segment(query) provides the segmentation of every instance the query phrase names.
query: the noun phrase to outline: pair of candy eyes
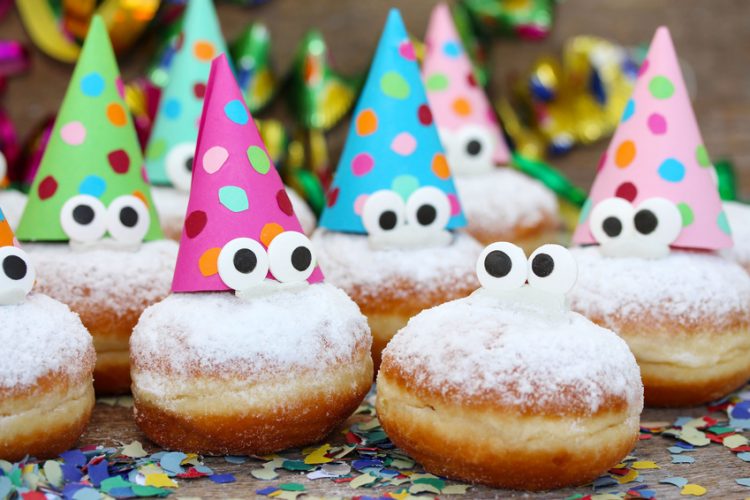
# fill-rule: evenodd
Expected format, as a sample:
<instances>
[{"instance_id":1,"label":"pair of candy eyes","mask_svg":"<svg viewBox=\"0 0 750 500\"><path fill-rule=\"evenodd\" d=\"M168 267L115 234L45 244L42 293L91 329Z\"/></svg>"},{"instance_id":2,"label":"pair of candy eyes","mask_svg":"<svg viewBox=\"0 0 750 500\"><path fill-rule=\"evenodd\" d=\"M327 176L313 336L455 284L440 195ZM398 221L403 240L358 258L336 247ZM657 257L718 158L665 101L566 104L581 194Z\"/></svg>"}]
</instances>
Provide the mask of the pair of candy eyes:
<instances>
[{"instance_id":1,"label":"pair of candy eyes","mask_svg":"<svg viewBox=\"0 0 750 500\"><path fill-rule=\"evenodd\" d=\"M98 198L88 195L77 195L67 201L61 209L60 220L62 228L70 240L87 243L99 241L108 231L113 239L126 243L137 243L143 240L150 226L150 215L148 209L141 199L131 195L120 196L112 201L107 209Z\"/></svg>"},{"instance_id":2,"label":"pair of candy eyes","mask_svg":"<svg viewBox=\"0 0 750 500\"><path fill-rule=\"evenodd\" d=\"M477 262L476 270L479 281L483 288L495 291L506 291L518 289L528 282L530 286L547 292L560 293L566 293L572 288L576 281L577 275L577 265L571 253L565 248L559 245L550 244L541 246L527 259L523 250L519 247L507 242L498 242L490 245L484 249Z\"/></svg>"},{"instance_id":3,"label":"pair of candy eyes","mask_svg":"<svg viewBox=\"0 0 750 500\"><path fill-rule=\"evenodd\" d=\"M619 198L610 198L601 201L593 208L590 217L590 227L593 235L599 244L618 241L630 234L635 234L640 238L645 238L649 241L669 245L677 238L682 228L682 217L676 205L667 199L656 197L645 200L636 208L626 200Z\"/></svg>"},{"instance_id":4,"label":"pair of candy eyes","mask_svg":"<svg viewBox=\"0 0 750 500\"><path fill-rule=\"evenodd\" d=\"M9 246L0 248L0 290L13 288L20 289L27 293L31 290L35 279L35 271L26 252L16 247Z\"/></svg>"},{"instance_id":5,"label":"pair of candy eyes","mask_svg":"<svg viewBox=\"0 0 750 500\"><path fill-rule=\"evenodd\" d=\"M362 222L369 235L376 234L388 233L406 225L415 226L436 230L445 228L450 220L452 210L449 199L441 190L434 187L430 186L415 190L405 203L400 195L393 191L387 190L381 190L374 193L367 198L362 210Z\"/></svg>"},{"instance_id":6,"label":"pair of candy eyes","mask_svg":"<svg viewBox=\"0 0 750 500\"><path fill-rule=\"evenodd\" d=\"M271 241L267 251L258 241L248 238L235 238L223 246L219 254L217 264L219 275L223 282L229 287L235 290L245 290L264 281L269 271L277 281L284 283L302 282L308 279L314 271L316 264L316 257L310 240L300 232L288 231L278 235Z\"/></svg>"}]
</instances>

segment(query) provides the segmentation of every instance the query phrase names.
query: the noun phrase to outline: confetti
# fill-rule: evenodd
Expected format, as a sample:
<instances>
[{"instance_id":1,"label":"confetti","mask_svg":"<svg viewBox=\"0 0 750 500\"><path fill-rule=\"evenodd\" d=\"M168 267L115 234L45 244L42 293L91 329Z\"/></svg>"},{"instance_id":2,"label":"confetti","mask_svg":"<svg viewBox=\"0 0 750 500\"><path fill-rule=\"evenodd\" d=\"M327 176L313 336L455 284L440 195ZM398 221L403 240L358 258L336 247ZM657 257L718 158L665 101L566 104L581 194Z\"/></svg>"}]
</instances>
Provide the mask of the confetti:
<instances>
[{"instance_id":1,"label":"confetti","mask_svg":"<svg viewBox=\"0 0 750 500\"><path fill-rule=\"evenodd\" d=\"M639 470L656 469L660 468L655 462L651 461L636 461L631 464L631 468Z\"/></svg>"},{"instance_id":2,"label":"confetti","mask_svg":"<svg viewBox=\"0 0 750 500\"><path fill-rule=\"evenodd\" d=\"M331 448L329 444L324 444L311 453L305 457L304 462L306 464L324 464L333 461L333 459L327 457L326 455L330 448Z\"/></svg>"},{"instance_id":3,"label":"confetti","mask_svg":"<svg viewBox=\"0 0 750 500\"><path fill-rule=\"evenodd\" d=\"M134 441L129 444L123 447L122 454L127 457L134 458L142 458L147 456L147 454L143 448L142 444L138 441Z\"/></svg>"},{"instance_id":4,"label":"confetti","mask_svg":"<svg viewBox=\"0 0 750 500\"><path fill-rule=\"evenodd\" d=\"M688 484L688 480L686 478L678 477L671 477L658 481L662 484L670 484L675 486L681 489Z\"/></svg>"},{"instance_id":5,"label":"confetti","mask_svg":"<svg viewBox=\"0 0 750 500\"><path fill-rule=\"evenodd\" d=\"M740 486L750 487L750 478L739 478L735 480L737 484L742 485Z\"/></svg>"},{"instance_id":6,"label":"confetti","mask_svg":"<svg viewBox=\"0 0 750 500\"><path fill-rule=\"evenodd\" d=\"M375 483L378 478L373 476L368 473L361 475L357 477L349 483L349 488L357 488Z\"/></svg>"},{"instance_id":7,"label":"confetti","mask_svg":"<svg viewBox=\"0 0 750 500\"><path fill-rule=\"evenodd\" d=\"M145 486L164 487L175 488L178 486L167 474L161 473L153 473L147 475L145 481Z\"/></svg>"},{"instance_id":8,"label":"confetti","mask_svg":"<svg viewBox=\"0 0 750 500\"><path fill-rule=\"evenodd\" d=\"M690 456L676 455L671 455L672 464L688 464L696 462L694 458Z\"/></svg>"},{"instance_id":9,"label":"confetti","mask_svg":"<svg viewBox=\"0 0 750 500\"><path fill-rule=\"evenodd\" d=\"M680 491L681 495L699 496L703 496L707 491L704 487L697 484L687 484Z\"/></svg>"}]
</instances>

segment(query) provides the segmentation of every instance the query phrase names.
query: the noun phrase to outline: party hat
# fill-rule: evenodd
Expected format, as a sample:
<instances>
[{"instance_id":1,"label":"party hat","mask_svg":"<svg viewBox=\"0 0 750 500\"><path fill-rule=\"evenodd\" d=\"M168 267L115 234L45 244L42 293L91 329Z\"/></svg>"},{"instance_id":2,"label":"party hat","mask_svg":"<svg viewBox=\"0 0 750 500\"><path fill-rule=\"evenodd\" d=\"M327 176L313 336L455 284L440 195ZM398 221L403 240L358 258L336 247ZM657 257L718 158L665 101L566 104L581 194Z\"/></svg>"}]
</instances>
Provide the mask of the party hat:
<instances>
[{"instance_id":1,"label":"party hat","mask_svg":"<svg viewBox=\"0 0 750 500\"><path fill-rule=\"evenodd\" d=\"M361 214L366 197L379 190L391 190L405 200L419 188L429 186L441 190L450 200L450 217L446 228L452 229L464 226L466 221L461 209L446 158L435 127L422 83L413 48L398 10L391 9L374 57L365 86L357 104L347 140L336 172L319 225L335 231L366 233Z\"/></svg>"},{"instance_id":2,"label":"party hat","mask_svg":"<svg viewBox=\"0 0 750 500\"><path fill-rule=\"evenodd\" d=\"M173 283L173 292L220 291L232 289L220 273L220 254L227 244L237 238L250 238L267 250L275 239L286 233L302 231L279 175L269 156L225 56L221 55L212 63L198 137L195 163L185 225L181 239ZM322 281L322 274L317 267L307 281L311 283Z\"/></svg>"},{"instance_id":3,"label":"party hat","mask_svg":"<svg viewBox=\"0 0 750 500\"><path fill-rule=\"evenodd\" d=\"M116 200L128 195L139 199L142 203L137 209L148 213L150 217L137 217L139 223L149 222L144 235L137 238L149 240L163 238L143 169L143 161L134 126L123 99L124 88L103 20L96 15L93 20L54 125L49 141L28 197L28 202L17 230L19 240L52 241L67 241L72 239L63 227L68 200L82 196L94 199L102 210ZM99 223L98 213L90 208L84 210Z\"/></svg>"},{"instance_id":4,"label":"party hat","mask_svg":"<svg viewBox=\"0 0 750 500\"><path fill-rule=\"evenodd\" d=\"M682 218L682 228L671 246L676 247L714 250L732 246L732 238L713 175L713 168L703 141L689 98L669 31L666 27L659 27L656 32L646 57L641 66L632 97L627 104L620 123L608 148L602 158L588 199L581 214L581 220L572 240L579 244L595 243L589 223L589 213L603 200L614 197L623 199L635 206L650 198L663 198L675 204Z\"/></svg>"},{"instance_id":5,"label":"party hat","mask_svg":"<svg viewBox=\"0 0 750 500\"><path fill-rule=\"evenodd\" d=\"M168 83L162 94L153 130L146 151L146 166L150 182L157 185L171 185L187 191L190 184L192 163L198 126L211 62L213 58L227 51L213 4L211 0L190 0L185 11L178 49L170 68Z\"/></svg>"},{"instance_id":6,"label":"party hat","mask_svg":"<svg viewBox=\"0 0 750 500\"><path fill-rule=\"evenodd\" d=\"M8 221L5 217L0 207L0 247L13 246L17 246L17 242L14 235L13 231Z\"/></svg>"},{"instance_id":7,"label":"party hat","mask_svg":"<svg viewBox=\"0 0 750 500\"><path fill-rule=\"evenodd\" d=\"M261 23L252 23L230 47L230 53L237 69L237 77L240 87L244 90L247 104L250 111L254 113L262 109L271 101L277 86L277 80L271 64L271 48L270 35L266 26Z\"/></svg>"},{"instance_id":8,"label":"party hat","mask_svg":"<svg viewBox=\"0 0 750 500\"><path fill-rule=\"evenodd\" d=\"M428 27L426 38L426 52L422 68L427 94L437 127L441 130L441 137L448 142L447 149L453 146L452 142L456 139L462 143L454 145L470 157L478 157L484 153L489 161L497 165L507 165L510 161L510 153L490 102L483 89L476 81L472 64L462 44L448 5L440 3L433 9ZM477 141L473 148L468 147L471 141ZM480 150L485 148L492 149L485 153ZM459 165L450 165L455 171ZM490 140L490 144L481 144Z\"/></svg>"}]
</instances>

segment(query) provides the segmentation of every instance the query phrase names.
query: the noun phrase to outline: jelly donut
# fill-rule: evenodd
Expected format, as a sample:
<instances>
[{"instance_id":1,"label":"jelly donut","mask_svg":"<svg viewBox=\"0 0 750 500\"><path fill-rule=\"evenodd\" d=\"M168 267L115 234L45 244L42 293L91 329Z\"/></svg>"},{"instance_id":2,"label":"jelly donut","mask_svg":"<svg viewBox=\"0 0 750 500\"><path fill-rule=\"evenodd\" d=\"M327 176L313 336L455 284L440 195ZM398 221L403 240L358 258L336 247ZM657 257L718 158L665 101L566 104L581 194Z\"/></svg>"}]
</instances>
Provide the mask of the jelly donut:
<instances>
[{"instance_id":1,"label":"jelly donut","mask_svg":"<svg viewBox=\"0 0 750 500\"><path fill-rule=\"evenodd\" d=\"M733 243L733 247L725 251L725 255L738 263L745 269L750 272L750 206L743 203L726 201L724 204L724 210L731 228Z\"/></svg>"},{"instance_id":2,"label":"jelly donut","mask_svg":"<svg viewBox=\"0 0 750 500\"><path fill-rule=\"evenodd\" d=\"M566 309L564 293L575 283L575 262L567 250L557 245L543 245L527 260L521 248L501 241L486 248L477 262L477 273L482 287L469 297L437 306L414 317L385 348L377 382L377 411L382 426L395 445L407 452L433 474L505 488L538 490L586 484L628 455L638 439L643 390L636 361L625 343L613 333Z\"/></svg>"},{"instance_id":3,"label":"jelly donut","mask_svg":"<svg viewBox=\"0 0 750 500\"><path fill-rule=\"evenodd\" d=\"M92 378L95 356L91 338L78 317L65 305L40 293L28 294L34 282L35 272L28 255L14 244L12 230L0 211L0 337L0 426L0 459L12 461L20 460L29 455L40 458L53 457L73 446L82 433L89 419L94 403Z\"/></svg>"}]
</instances>

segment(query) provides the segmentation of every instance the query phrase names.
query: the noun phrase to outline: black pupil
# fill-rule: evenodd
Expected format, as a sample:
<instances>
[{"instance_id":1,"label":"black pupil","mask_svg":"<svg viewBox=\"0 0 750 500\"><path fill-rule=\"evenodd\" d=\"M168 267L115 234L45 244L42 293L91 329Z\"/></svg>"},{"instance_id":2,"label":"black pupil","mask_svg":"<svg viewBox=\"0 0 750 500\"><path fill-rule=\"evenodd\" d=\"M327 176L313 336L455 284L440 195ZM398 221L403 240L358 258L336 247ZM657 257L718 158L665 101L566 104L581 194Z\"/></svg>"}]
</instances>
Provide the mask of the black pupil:
<instances>
[{"instance_id":1,"label":"black pupil","mask_svg":"<svg viewBox=\"0 0 750 500\"><path fill-rule=\"evenodd\" d=\"M652 233L658 227L658 218L652 211L643 209L637 212L634 218L634 224L637 231L645 235Z\"/></svg>"},{"instance_id":2,"label":"black pupil","mask_svg":"<svg viewBox=\"0 0 750 500\"><path fill-rule=\"evenodd\" d=\"M252 250L244 248L237 251L234 256L233 261L234 266L237 271L244 274L249 274L254 270L257 264L257 258L255 254Z\"/></svg>"},{"instance_id":3,"label":"black pupil","mask_svg":"<svg viewBox=\"0 0 750 500\"><path fill-rule=\"evenodd\" d=\"M384 230L389 230L393 229L396 225L397 221L397 214L393 211L389 210L382 213L379 218L379 223L380 227Z\"/></svg>"},{"instance_id":4,"label":"black pupil","mask_svg":"<svg viewBox=\"0 0 750 500\"><path fill-rule=\"evenodd\" d=\"M602 228L605 233L610 237L616 237L621 233L622 229L622 223L618 218L614 217L607 217L602 224Z\"/></svg>"},{"instance_id":5,"label":"black pupil","mask_svg":"<svg viewBox=\"0 0 750 500\"><path fill-rule=\"evenodd\" d=\"M541 253L536 255L532 261L532 272L537 276L543 278L549 276L553 271L555 266L553 258L549 254Z\"/></svg>"},{"instance_id":6,"label":"black pupil","mask_svg":"<svg viewBox=\"0 0 750 500\"><path fill-rule=\"evenodd\" d=\"M293 251L291 255L291 262L293 267L298 271L304 271L310 267L312 260L312 255L310 250L306 247L300 246Z\"/></svg>"},{"instance_id":7,"label":"black pupil","mask_svg":"<svg viewBox=\"0 0 750 500\"><path fill-rule=\"evenodd\" d=\"M27 264L21 257L14 255L10 255L5 258L2 265L3 271L7 277L13 280L21 280L27 275Z\"/></svg>"},{"instance_id":8,"label":"black pupil","mask_svg":"<svg viewBox=\"0 0 750 500\"><path fill-rule=\"evenodd\" d=\"M185 169L189 172L192 172L194 156L189 156L185 161L184 165Z\"/></svg>"},{"instance_id":9,"label":"black pupil","mask_svg":"<svg viewBox=\"0 0 750 500\"><path fill-rule=\"evenodd\" d=\"M437 211L434 206L427 204L420 206L417 211L416 216L417 220L420 225L427 226L433 223L437 216Z\"/></svg>"},{"instance_id":10,"label":"black pupil","mask_svg":"<svg viewBox=\"0 0 750 500\"><path fill-rule=\"evenodd\" d=\"M134 227L137 225L139 218L137 211L131 207L124 207L120 210L119 217L120 221L123 226L130 228Z\"/></svg>"},{"instance_id":11,"label":"black pupil","mask_svg":"<svg viewBox=\"0 0 750 500\"><path fill-rule=\"evenodd\" d=\"M477 140L473 139L474 140L469 141L466 146L466 150L469 155L474 156L475 156L481 153L482 147L481 143Z\"/></svg>"},{"instance_id":12,"label":"black pupil","mask_svg":"<svg viewBox=\"0 0 750 500\"><path fill-rule=\"evenodd\" d=\"M484 264L486 272L491 276L498 278L508 275L512 269L512 262L510 257L506 253L499 250L493 250L485 258Z\"/></svg>"},{"instance_id":13,"label":"black pupil","mask_svg":"<svg viewBox=\"0 0 750 500\"><path fill-rule=\"evenodd\" d=\"M95 213L92 207L88 205L77 205L73 210L72 215L75 222L81 225L87 225L91 223L94 219Z\"/></svg>"}]
</instances>

